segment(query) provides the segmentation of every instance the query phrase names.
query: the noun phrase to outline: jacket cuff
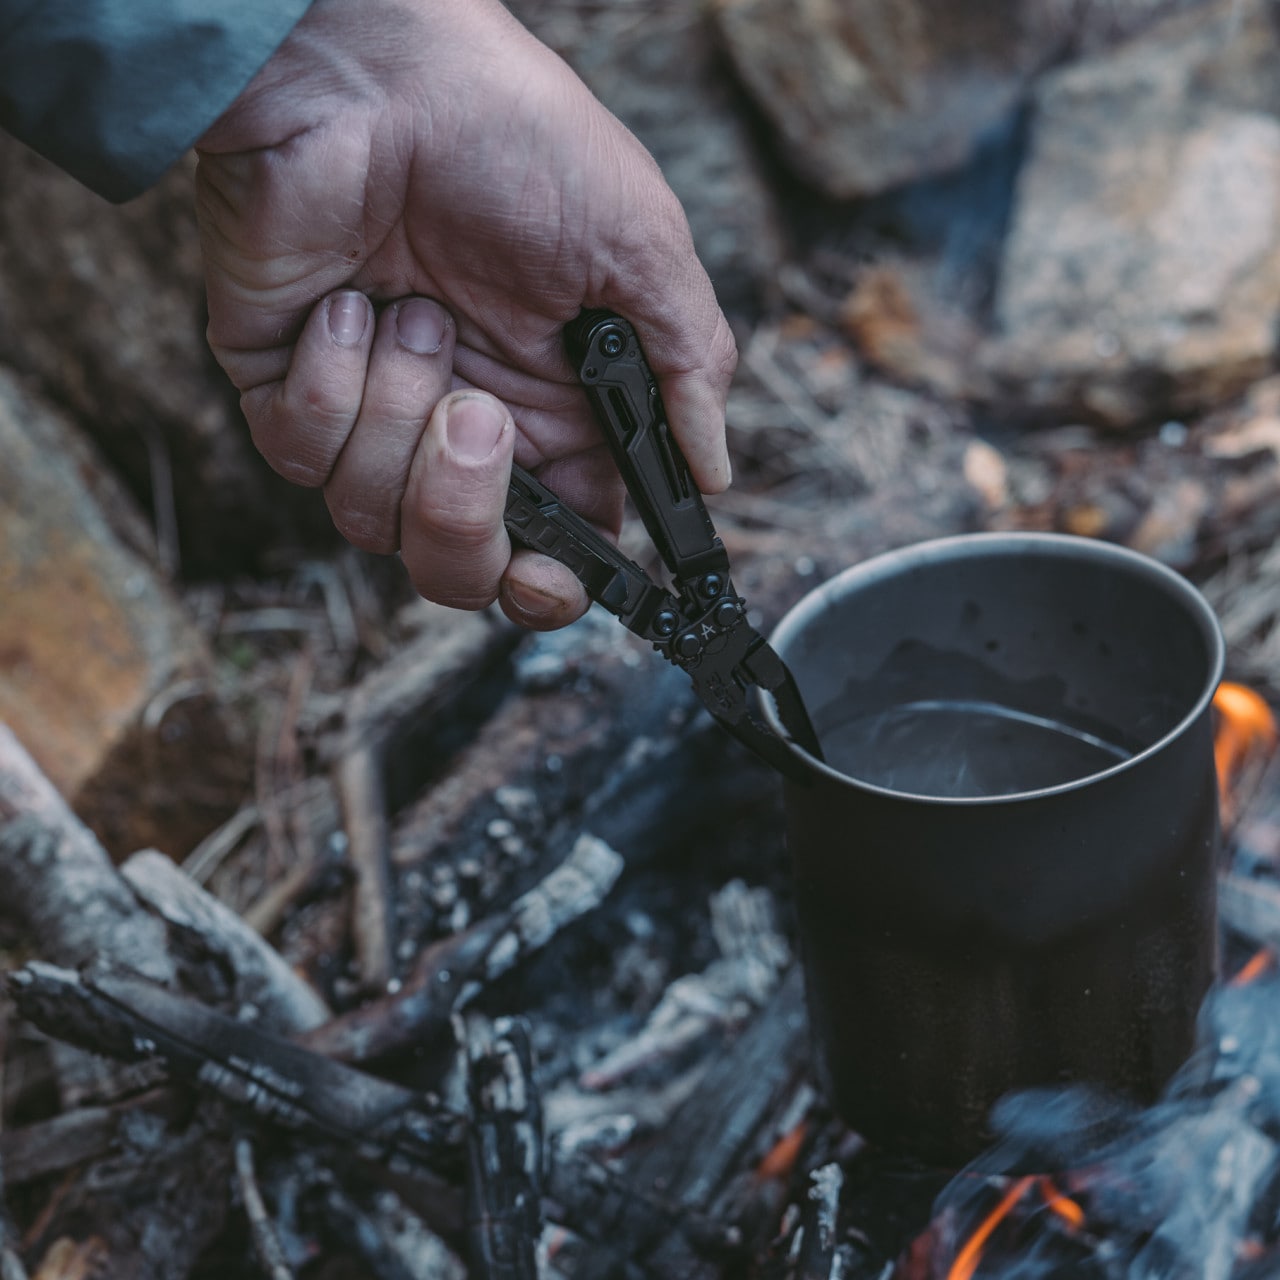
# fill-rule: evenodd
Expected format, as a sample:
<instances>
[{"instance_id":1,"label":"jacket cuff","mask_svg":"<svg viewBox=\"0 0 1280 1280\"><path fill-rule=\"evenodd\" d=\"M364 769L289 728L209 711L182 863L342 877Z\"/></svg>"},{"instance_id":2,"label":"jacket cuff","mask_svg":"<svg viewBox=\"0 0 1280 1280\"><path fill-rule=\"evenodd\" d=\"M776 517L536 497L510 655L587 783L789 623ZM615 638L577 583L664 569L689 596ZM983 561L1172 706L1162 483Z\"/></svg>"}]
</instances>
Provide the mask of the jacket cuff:
<instances>
[{"instance_id":1,"label":"jacket cuff","mask_svg":"<svg viewBox=\"0 0 1280 1280\"><path fill-rule=\"evenodd\" d=\"M154 184L236 99L304 14L311 0L93 0L0 0L0 125L106 199L118 202L132 198Z\"/></svg>"}]
</instances>

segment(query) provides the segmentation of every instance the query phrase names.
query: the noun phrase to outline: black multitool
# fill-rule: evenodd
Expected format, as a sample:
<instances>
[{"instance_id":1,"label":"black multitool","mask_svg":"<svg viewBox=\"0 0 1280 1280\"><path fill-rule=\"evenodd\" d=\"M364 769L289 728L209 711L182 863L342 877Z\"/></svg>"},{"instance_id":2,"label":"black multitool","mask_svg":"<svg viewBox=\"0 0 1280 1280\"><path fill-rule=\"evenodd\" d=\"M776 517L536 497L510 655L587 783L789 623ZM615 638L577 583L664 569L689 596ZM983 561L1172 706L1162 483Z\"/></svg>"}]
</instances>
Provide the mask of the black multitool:
<instances>
[{"instance_id":1,"label":"black multitool","mask_svg":"<svg viewBox=\"0 0 1280 1280\"><path fill-rule=\"evenodd\" d=\"M564 331L568 353L632 499L672 579L669 589L659 584L525 470L514 466L504 520L514 542L552 557L569 568L595 600L690 676L698 696L721 725L774 768L794 778L805 776L798 759L752 707L754 688L773 697L780 721L791 741L820 760L820 748L794 679L777 653L749 622L744 601L731 583L728 557L667 422L658 387L630 322L607 312L585 312Z\"/></svg>"}]
</instances>

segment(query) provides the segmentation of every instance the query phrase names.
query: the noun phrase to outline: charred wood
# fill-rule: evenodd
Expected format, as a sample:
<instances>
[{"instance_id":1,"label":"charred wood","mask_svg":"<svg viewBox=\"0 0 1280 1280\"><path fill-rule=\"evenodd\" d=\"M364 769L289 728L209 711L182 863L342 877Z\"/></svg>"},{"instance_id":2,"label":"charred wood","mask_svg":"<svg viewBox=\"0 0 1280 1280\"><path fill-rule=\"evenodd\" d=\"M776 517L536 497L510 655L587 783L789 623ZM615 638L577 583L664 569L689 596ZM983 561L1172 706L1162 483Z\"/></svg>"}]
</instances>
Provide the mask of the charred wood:
<instances>
[{"instance_id":1,"label":"charred wood","mask_svg":"<svg viewBox=\"0 0 1280 1280\"><path fill-rule=\"evenodd\" d=\"M843 1280L852 1273L851 1250L841 1243L839 1229L840 1199L844 1181L843 1172L838 1164L828 1164L814 1171L810 1177L800 1224L794 1241L795 1265L791 1273L795 1280Z\"/></svg>"},{"instance_id":2,"label":"charred wood","mask_svg":"<svg viewBox=\"0 0 1280 1280\"><path fill-rule=\"evenodd\" d=\"M330 1021L301 1039L316 1051L351 1062L369 1062L410 1046L419 1047L437 1042L450 1032L453 1013L468 1004L490 984L546 944L569 923L597 907L616 882L623 868L622 858L605 843L590 834L579 835L565 861L504 911L485 919L467 931L424 951L411 977L400 990Z\"/></svg>"},{"instance_id":3,"label":"charred wood","mask_svg":"<svg viewBox=\"0 0 1280 1280\"><path fill-rule=\"evenodd\" d=\"M302 1031L323 1023L330 1016L322 999L264 939L231 910L199 886L167 857L152 850L134 854L121 868L122 875L139 899L169 925L171 947L182 966L183 985L213 1003L228 1005L239 1010L252 1009L263 1025L286 1032Z\"/></svg>"},{"instance_id":4,"label":"charred wood","mask_svg":"<svg viewBox=\"0 0 1280 1280\"><path fill-rule=\"evenodd\" d=\"M520 1019L501 1019L491 1024L478 1017L468 1020L459 1037L465 1044L470 1120L467 1137L467 1226L468 1250L473 1280L538 1280L537 1246L541 1232L541 1198L544 1161L541 1105L533 1074L532 1053L527 1026Z\"/></svg>"},{"instance_id":5,"label":"charred wood","mask_svg":"<svg viewBox=\"0 0 1280 1280\"><path fill-rule=\"evenodd\" d=\"M789 944L776 927L771 897L765 888L752 889L736 879L711 898L712 929L723 955L701 973L680 978L669 987L641 1031L583 1073L581 1083L588 1089L610 1089L635 1071L664 1058L676 1056L711 1033L724 1030L744 1021L773 991L790 960Z\"/></svg>"},{"instance_id":6,"label":"charred wood","mask_svg":"<svg viewBox=\"0 0 1280 1280\"><path fill-rule=\"evenodd\" d=\"M800 974L794 967L756 1018L707 1071L664 1133L623 1163L618 1174L580 1158L553 1160L549 1193L561 1206L562 1221L573 1231L599 1246L603 1258L618 1252L659 1276L714 1277L742 1248L743 1228L730 1214L739 1192L733 1180L753 1146L772 1135L771 1124L803 1081L807 1052L807 1034Z\"/></svg>"},{"instance_id":7,"label":"charred wood","mask_svg":"<svg viewBox=\"0 0 1280 1280\"><path fill-rule=\"evenodd\" d=\"M1227 927L1256 946L1267 946L1280 951L1280 886L1250 876L1228 873L1220 876L1218 883L1218 909L1220 921Z\"/></svg>"},{"instance_id":8,"label":"charred wood","mask_svg":"<svg viewBox=\"0 0 1280 1280\"><path fill-rule=\"evenodd\" d=\"M0 724L0 876L5 886L4 912L18 922L27 936L38 940L42 954L62 964L74 966L104 957L163 983L175 980L176 966L169 953L165 926L139 904L92 833L80 822L7 728Z\"/></svg>"},{"instance_id":9,"label":"charred wood","mask_svg":"<svg viewBox=\"0 0 1280 1280\"><path fill-rule=\"evenodd\" d=\"M353 928L362 983L371 990L383 989L393 973L393 915L390 908L389 810L394 804L387 773L393 767L405 773L405 758L413 759L413 733L439 719L511 651L518 636L513 630L481 617L463 619L443 638L432 629L357 686L347 704L343 731L334 749L334 780L349 841L349 855L356 877Z\"/></svg>"},{"instance_id":10,"label":"charred wood","mask_svg":"<svg viewBox=\"0 0 1280 1280\"><path fill-rule=\"evenodd\" d=\"M139 978L102 970L79 975L37 961L9 975L9 989L22 1014L49 1034L124 1060L154 1062L159 1073L201 1086L240 1109L289 1129L299 1131L367 1160L389 1160L427 1171L456 1169L462 1138L460 1120L430 1097L368 1075L229 1018Z\"/></svg>"},{"instance_id":11,"label":"charred wood","mask_svg":"<svg viewBox=\"0 0 1280 1280\"><path fill-rule=\"evenodd\" d=\"M106 1105L84 1107L63 1112L46 1120L0 1132L0 1164L6 1186L18 1186L105 1156L125 1142L124 1130L141 1123L139 1116L158 1117L169 1123L176 1123L190 1111L190 1102L175 1089L159 1089Z\"/></svg>"},{"instance_id":12,"label":"charred wood","mask_svg":"<svg viewBox=\"0 0 1280 1280\"><path fill-rule=\"evenodd\" d=\"M90 1174L64 1183L64 1193L36 1235L23 1242L37 1257L63 1236L78 1240L87 1248L96 1237L100 1256L90 1274L127 1277L131 1280L170 1280L187 1275L198 1257L223 1228L228 1202L225 1192L230 1169L226 1144L217 1140L201 1119L172 1129L159 1118L138 1116L140 1122L123 1130L124 1143L107 1158L95 1161Z\"/></svg>"}]
</instances>

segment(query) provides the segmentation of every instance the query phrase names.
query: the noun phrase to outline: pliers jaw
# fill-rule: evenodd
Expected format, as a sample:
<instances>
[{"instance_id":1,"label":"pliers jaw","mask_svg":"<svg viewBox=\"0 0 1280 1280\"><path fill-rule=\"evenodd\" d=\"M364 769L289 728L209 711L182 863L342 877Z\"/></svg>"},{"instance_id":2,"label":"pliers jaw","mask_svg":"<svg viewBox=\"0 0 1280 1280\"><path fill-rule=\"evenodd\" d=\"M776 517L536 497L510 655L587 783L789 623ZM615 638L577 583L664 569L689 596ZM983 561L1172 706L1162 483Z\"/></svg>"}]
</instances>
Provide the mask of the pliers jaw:
<instances>
[{"instance_id":1,"label":"pliers jaw","mask_svg":"<svg viewBox=\"0 0 1280 1280\"><path fill-rule=\"evenodd\" d=\"M667 422L659 391L630 323L608 312L585 312L566 329L566 347L637 510L672 577L671 589L661 586L527 472L514 467L505 521L512 540L554 557L573 571L593 598L689 674L699 697L719 723L774 768L796 779L807 777L801 759L751 710L755 688L773 695L781 723L795 745L821 760L820 747L795 682L779 656L748 621L745 603L732 584L728 557Z\"/></svg>"}]
</instances>

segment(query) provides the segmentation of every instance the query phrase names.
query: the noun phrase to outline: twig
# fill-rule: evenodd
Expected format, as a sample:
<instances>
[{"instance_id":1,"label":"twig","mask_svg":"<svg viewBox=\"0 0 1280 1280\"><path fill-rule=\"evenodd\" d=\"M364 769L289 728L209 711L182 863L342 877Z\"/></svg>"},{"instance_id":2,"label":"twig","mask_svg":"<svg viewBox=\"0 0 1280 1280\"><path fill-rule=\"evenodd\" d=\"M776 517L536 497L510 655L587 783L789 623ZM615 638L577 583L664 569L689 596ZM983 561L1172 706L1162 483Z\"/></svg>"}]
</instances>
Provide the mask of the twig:
<instances>
[{"instance_id":1,"label":"twig","mask_svg":"<svg viewBox=\"0 0 1280 1280\"><path fill-rule=\"evenodd\" d=\"M355 876L352 927L360 979L366 989L379 991L385 988L393 971L392 913L389 905L391 881L387 850L389 838L386 811L385 786L378 750L373 745L354 746L338 764L333 781L342 806L350 862Z\"/></svg>"},{"instance_id":2,"label":"twig","mask_svg":"<svg viewBox=\"0 0 1280 1280\"><path fill-rule=\"evenodd\" d=\"M154 424L148 424L142 431L148 458L155 529L157 559L162 570L168 578L175 579L180 575L181 565L180 542L174 488L171 452L162 430Z\"/></svg>"},{"instance_id":3,"label":"twig","mask_svg":"<svg viewBox=\"0 0 1280 1280\"><path fill-rule=\"evenodd\" d=\"M341 574L334 566L320 561L313 561L301 566L297 576L301 582L311 581L318 585L323 596L326 615L333 644L345 671L349 668L357 653L360 643L358 627L349 592Z\"/></svg>"},{"instance_id":4,"label":"twig","mask_svg":"<svg viewBox=\"0 0 1280 1280\"><path fill-rule=\"evenodd\" d=\"M198 884L205 885L223 862L262 820L261 812L256 802L245 805L221 826L207 836L191 852L182 863L183 870Z\"/></svg>"},{"instance_id":5,"label":"twig","mask_svg":"<svg viewBox=\"0 0 1280 1280\"><path fill-rule=\"evenodd\" d=\"M329 859L314 852L295 864L282 879L272 885L243 912L244 923L264 938L269 936L296 901L305 894L323 873L335 863Z\"/></svg>"},{"instance_id":6,"label":"twig","mask_svg":"<svg viewBox=\"0 0 1280 1280\"><path fill-rule=\"evenodd\" d=\"M286 1262L283 1248L269 1216L256 1181L252 1146L247 1138L241 1136L234 1144L235 1165L238 1189L249 1225L255 1251L264 1271L271 1280L293 1280L293 1274Z\"/></svg>"}]
</instances>

